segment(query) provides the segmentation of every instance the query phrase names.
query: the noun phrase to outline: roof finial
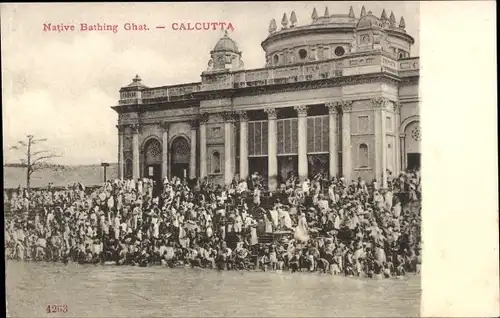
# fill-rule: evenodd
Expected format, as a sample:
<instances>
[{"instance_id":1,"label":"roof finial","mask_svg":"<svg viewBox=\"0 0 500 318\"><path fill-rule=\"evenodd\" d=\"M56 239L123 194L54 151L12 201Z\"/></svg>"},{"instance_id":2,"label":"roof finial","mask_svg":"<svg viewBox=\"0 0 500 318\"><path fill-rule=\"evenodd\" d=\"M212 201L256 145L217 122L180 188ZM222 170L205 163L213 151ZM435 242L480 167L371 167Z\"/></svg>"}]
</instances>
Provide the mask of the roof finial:
<instances>
[{"instance_id":1,"label":"roof finial","mask_svg":"<svg viewBox=\"0 0 500 318\"><path fill-rule=\"evenodd\" d=\"M140 82L141 80L141 79L137 73L135 77L133 80L133 82Z\"/></svg>"},{"instance_id":2,"label":"roof finial","mask_svg":"<svg viewBox=\"0 0 500 318\"><path fill-rule=\"evenodd\" d=\"M363 4L360 15L361 18L365 16L366 16L366 10L364 6Z\"/></svg>"},{"instance_id":3,"label":"roof finial","mask_svg":"<svg viewBox=\"0 0 500 318\"><path fill-rule=\"evenodd\" d=\"M286 13L284 13L281 23L283 27L283 28L287 28L288 24L288 19Z\"/></svg>"},{"instance_id":4,"label":"roof finial","mask_svg":"<svg viewBox=\"0 0 500 318\"><path fill-rule=\"evenodd\" d=\"M387 19L387 15L385 9L383 9L381 16L381 20L386 21Z\"/></svg>"},{"instance_id":5,"label":"roof finial","mask_svg":"<svg viewBox=\"0 0 500 318\"><path fill-rule=\"evenodd\" d=\"M401 17L399 25L399 28L404 29L405 29L405 21L403 17Z\"/></svg>"},{"instance_id":6,"label":"roof finial","mask_svg":"<svg viewBox=\"0 0 500 318\"><path fill-rule=\"evenodd\" d=\"M227 28L224 32L224 37L229 37L228 34Z\"/></svg>"},{"instance_id":7,"label":"roof finial","mask_svg":"<svg viewBox=\"0 0 500 318\"><path fill-rule=\"evenodd\" d=\"M291 27L295 26L297 22L297 18L295 13L293 10L290 17L290 22L291 26L290 24Z\"/></svg>"},{"instance_id":8,"label":"roof finial","mask_svg":"<svg viewBox=\"0 0 500 318\"><path fill-rule=\"evenodd\" d=\"M393 26L396 24L396 21L394 13L391 10L390 19L389 17L390 25Z\"/></svg>"},{"instance_id":9,"label":"roof finial","mask_svg":"<svg viewBox=\"0 0 500 318\"><path fill-rule=\"evenodd\" d=\"M356 18L355 17L355 14L352 6L350 6L349 14L348 17L352 19Z\"/></svg>"},{"instance_id":10,"label":"roof finial","mask_svg":"<svg viewBox=\"0 0 500 318\"><path fill-rule=\"evenodd\" d=\"M314 7L312 14L312 16L311 16L313 21L317 20L318 18L318 16L316 8Z\"/></svg>"},{"instance_id":11,"label":"roof finial","mask_svg":"<svg viewBox=\"0 0 500 318\"><path fill-rule=\"evenodd\" d=\"M276 21L277 20L273 19L270 22L269 29L269 33L273 33L276 32L277 28Z\"/></svg>"},{"instance_id":12,"label":"roof finial","mask_svg":"<svg viewBox=\"0 0 500 318\"><path fill-rule=\"evenodd\" d=\"M325 8L324 17L329 17L330 16L328 8L328 6Z\"/></svg>"}]
</instances>

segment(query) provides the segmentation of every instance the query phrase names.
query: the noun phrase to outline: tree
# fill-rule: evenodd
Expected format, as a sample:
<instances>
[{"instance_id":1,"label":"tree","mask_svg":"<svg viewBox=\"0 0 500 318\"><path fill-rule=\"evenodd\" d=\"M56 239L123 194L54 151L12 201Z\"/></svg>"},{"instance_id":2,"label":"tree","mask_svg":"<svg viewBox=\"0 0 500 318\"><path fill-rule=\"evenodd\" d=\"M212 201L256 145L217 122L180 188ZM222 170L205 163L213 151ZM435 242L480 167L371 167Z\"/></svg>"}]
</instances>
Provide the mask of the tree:
<instances>
[{"instance_id":1,"label":"tree","mask_svg":"<svg viewBox=\"0 0 500 318\"><path fill-rule=\"evenodd\" d=\"M26 187L29 192L30 186L30 182L32 174L37 171L47 168L58 168L62 166L51 164L48 161L53 158L60 157L60 156L49 150L36 150L35 152L34 146L38 144L47 140L46 138L37 139L32 135L27 135L27 142L22 140L18 141L16 145L10 147L11 149L16 150L25 150L26 159L21 159L21 167L26 168Z\"/></svg>"}]
</instances>

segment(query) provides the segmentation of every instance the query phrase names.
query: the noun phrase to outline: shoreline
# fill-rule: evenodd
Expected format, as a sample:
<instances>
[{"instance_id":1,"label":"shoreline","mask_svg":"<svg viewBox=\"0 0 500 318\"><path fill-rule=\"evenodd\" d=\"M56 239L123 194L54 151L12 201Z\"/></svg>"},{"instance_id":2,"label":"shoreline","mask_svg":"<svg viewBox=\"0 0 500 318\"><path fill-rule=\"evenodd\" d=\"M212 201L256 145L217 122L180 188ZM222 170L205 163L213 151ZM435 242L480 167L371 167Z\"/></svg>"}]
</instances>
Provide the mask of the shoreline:
<instances>
[{"instance_id":1,"label":"shoreline","mask_svg":"<svg viewBox=\"0 0 500 318\"><path fill-rule=\"evenodd\" d=\"M309 271L297 271L293 272L289 269L285 270L272 270L252 269L234 269L228 270L226 269L222 270L215 268L194 267L190 265L175 266L171 267L167 265L157 264L148 264L147 266L131 265L120 265L108 263L100 264L102 263L94 264L90 263L80 264L77 262L69 262L66 264L60 262L38 261L24 261L8 259L7 261L18 263L41 264L47 265L48 264L57 264L58 266L85 267L105 267L110 268L114 267L119 268L166 268L171 270L184 269L190 269L198 271L200 270L218 272L232 272L245 273L243 272L258 273L285 274L293 275L300 274L305 274L317 276L346 277L345 278L361 280L406 280L410 277L419 277L421 280L421 273L408 273L403 276L399 276L383 277L383 274L376 274L370 278L365 275L359 276L346 275L344 274L335 275L331 273L327 273L316 271L311 272ZM6 263L6 273L7 271L7 262Z\"/></svg>"}]
</instances>

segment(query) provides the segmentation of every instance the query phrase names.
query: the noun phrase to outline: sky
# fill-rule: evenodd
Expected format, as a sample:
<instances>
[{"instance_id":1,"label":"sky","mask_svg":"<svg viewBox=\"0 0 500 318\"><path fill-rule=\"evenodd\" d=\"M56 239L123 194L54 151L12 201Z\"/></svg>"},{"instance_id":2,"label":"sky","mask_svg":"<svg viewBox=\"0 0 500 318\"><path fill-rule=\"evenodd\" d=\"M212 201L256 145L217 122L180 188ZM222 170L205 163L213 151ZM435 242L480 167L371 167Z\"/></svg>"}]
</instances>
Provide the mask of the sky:
<instances>
[{"instance_id":1,"label":"sky","mask_svg":"<svg viewBox=\"0 0 500 318\"><path fill-rule=\"evenodd\" d=\"M222 35L223 31L172 31L169 26L175 22L231 22L234 28L228 35L238 43L246 69L264 67L265 56L260 44L268 35L269 20L275 18L279 27L283 13L296 12L299 26L310 24L314 6L321 17L327 5L330 14L348 14L351 4L358 18L362 7L379 17L383 9L394 12L398 25L400 17L404 16L407 32L417 40L412 50L412 56L419 56L419 2L368 2L318 2L150 3L6 4L1 4L3 150L5 163L18 163L22 153L8 149L28 134L47 139L42 148L52 150L59 155L53 162L60 164L98 164L103 161L116 163L118 138L116 127L118 116L110 107L118 104L120 87L128 85L137 73L145 85L151 87L200 81L201 72L206 70L211 50ZM97 24L118 24L120 29L115 33L109 31L79 32L79 23ZM72 32L43 32L44 23L75 25L77 30ZM150 31L124 31L124 23L146 24ZM167 29L155 29L155 25L166 25Z\"/></svg>"}]
</instances>

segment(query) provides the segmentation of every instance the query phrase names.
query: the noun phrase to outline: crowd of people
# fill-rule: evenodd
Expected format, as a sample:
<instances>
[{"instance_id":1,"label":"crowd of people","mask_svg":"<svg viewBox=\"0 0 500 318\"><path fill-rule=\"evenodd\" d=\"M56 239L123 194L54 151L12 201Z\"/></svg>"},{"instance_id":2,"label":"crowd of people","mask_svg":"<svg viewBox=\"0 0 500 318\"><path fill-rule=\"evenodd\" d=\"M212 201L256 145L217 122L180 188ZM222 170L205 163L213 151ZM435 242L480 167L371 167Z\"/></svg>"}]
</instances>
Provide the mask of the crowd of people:
<instances>
[{"instance_id":1,"label":"crowd of people","mask_svg":"<svg viewBox=\"0 0 500 318\"><path fill-rule=\"evenodd\" d=\"M90 189L79 183L63 189L28 190L20 188L9 196L4 194L10 213L5 219L5 248L7 258L21 260L148 266L156 264L170 267L189 266L223 270L306 271L368 277L400 277L406 273L419 271L421 234L420 199L420 171L407 171L394 178L389 174L388 186L382 190L375 180L367 182L360 179L347 182L342 178L325 179L319 175L311 180L301 181L293 175L277 192L267 194L262 185L262 179L256 172L246 180L235 181L229 186L216 185L204 180L164 179L160 196L153 197L155 185L151 179L106 181L101 187Z\"/></svg>"}]
</instances>

